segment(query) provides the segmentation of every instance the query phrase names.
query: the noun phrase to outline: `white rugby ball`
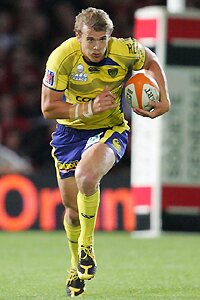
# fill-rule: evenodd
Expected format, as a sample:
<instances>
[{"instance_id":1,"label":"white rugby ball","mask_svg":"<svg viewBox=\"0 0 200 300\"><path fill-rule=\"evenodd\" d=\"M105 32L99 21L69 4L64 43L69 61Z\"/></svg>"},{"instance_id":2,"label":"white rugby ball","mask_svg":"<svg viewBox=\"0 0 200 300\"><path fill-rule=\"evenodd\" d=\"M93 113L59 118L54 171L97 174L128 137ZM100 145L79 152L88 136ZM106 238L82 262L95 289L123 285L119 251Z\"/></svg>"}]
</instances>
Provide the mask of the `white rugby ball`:
<instances>
[{"instance_id":1,"label":"white rugby ball","mask_svg":"<svg viewBox=\"0 0 200 300\"><path fill-rule=\"evenodd\" d=\"M159 101L160 97L159 87L157 83L153 77L147 72L139 72L134 75L130 77L127 81L125 85L125 97L128 102L132 108L140 108L149 111L153 108L149 105L149 101Z\"/></svg>"}]
</instances>

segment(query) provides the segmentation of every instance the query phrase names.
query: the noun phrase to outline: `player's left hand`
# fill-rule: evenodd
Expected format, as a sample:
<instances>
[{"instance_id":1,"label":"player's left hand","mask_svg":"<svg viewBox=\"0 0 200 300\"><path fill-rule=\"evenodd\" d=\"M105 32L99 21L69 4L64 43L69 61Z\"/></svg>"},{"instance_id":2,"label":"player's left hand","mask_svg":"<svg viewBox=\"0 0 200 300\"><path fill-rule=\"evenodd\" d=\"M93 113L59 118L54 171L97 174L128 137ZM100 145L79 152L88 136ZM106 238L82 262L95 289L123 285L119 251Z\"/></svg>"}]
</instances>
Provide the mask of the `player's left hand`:
<instances>
[{"instance_id":1,"label":"player's left hand","mask_svg":"<svg viewBox=\"0 0 200 300\"><path fill-rule=\"evenodd\" d=\"M168 111L169 111L169 102L167 101L161 101L157 102L153 101L149 101L149 105L153 108L149 111L147 111L143 109L138 108L134 108L133 111L137 114L144 117L148 117L152 119L156 118L157 117L162 115Z\"/></svg>"}]
</instances>

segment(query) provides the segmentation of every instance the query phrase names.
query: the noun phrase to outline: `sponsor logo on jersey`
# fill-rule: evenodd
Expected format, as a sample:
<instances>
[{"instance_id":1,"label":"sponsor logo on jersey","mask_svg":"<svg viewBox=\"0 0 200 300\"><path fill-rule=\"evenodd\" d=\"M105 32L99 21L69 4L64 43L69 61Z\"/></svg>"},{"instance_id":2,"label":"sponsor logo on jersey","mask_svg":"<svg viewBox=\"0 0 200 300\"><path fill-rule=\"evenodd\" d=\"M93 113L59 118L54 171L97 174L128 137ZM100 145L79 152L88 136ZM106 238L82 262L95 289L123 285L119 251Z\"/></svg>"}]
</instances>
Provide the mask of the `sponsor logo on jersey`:
<instances>
[{"instance_id":1,"label":"sponsor logo on jersey","mask_svg":"<svg viewBox=\"0 0 200 300\"><path fill-rule=\"evenodd\" d=\"M85 96L87 97L76 96L76 100L81 103L82 102L87 102L92 101L96 98L92 97L94 98L90 97Z\"/></svg>"},{"instance_id":2,"label":"sponsor logo on jersey","mask_svg":"<svg viewBox=\"0 0 200 300\"><path fill-rule=\"evenodd\" d=\"M121 145L118 139L116 138L115 137L112 141L113 145L118 152L121 150Z\"/></svg>"},{"instance_id":3,"label":"sponsor logo on jersey","mask_svg":"<svg viewBox=\"0 0 200 300\"><path fill-rule=\"evenodd\" d=\"M108 69L108 73L112 78L116 77L116 76L118 73L118 69L116 68L111 68L113 69Z\"/></svg>"},{"instance_id":4,"label":"sponsor logo on jersey","mask_svg":"<svg viewBox=\"0 0 200 300\"><path fill-rule=\"evenodd\" d=\"M54 85L55 74L56 73L52 71L47 69L46 72L44 81L49 85L52 86Z\"/></svg>"},{"instance_id":5,"label":"sponsor logo on jersey","mask_svg":"<svg viewBox=\"0 0 200 300\"><path fill-rule=\"evenodd\" d=\"M77 73L72 73L71 75L72 79L76 80L77 81L87 81L88 79L88 74L84 73L83 74L84 68L85 67L81 64L78 64L77 67Z\"/></svg>"},{"instance_id":6,"label":"sponsor logo on jersey","mask_svg":"<svg viewBox=\"0 0 200 300\"><path fill-rule=\"evenodd\" d=\"M99 73L100 71L100 69L99 68L95 66L92 66L88 68L88 71L92 73Z\"/></svg>"},{"instance_id":7,"label":"sponsor logo on jersey","mask_svg":"<svg viewBox=\"0 0 200 300\"><path fill-rule=\"evenodd\" d=\"M57 166L60 172L60 173L65 174L63 173L68 173L70 171L75 170L76 167L78 163L78 160L74 160L76 161L72 161L67 163L58 162Z\"/></svg>"}]
</instances>

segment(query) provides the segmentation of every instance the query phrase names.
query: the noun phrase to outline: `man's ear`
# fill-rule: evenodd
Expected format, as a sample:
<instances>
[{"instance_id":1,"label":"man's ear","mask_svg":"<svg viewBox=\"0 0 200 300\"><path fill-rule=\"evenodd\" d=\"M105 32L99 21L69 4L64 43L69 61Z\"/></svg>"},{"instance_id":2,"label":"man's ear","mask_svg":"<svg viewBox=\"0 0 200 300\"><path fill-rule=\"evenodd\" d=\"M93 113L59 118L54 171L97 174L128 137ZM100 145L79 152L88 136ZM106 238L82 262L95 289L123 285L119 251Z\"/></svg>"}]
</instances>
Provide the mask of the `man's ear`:
<instances>
[{"instance_id":1,"label":"man's ear","mask_svg":"<svg viewBox=\"0 0 200 300\"><path fill-rule=\"evenodd\" d=\"M81 33L79 32L75 32L76 37L79 42L80 42L81 38Z\"/></svg>"}]
</instances>

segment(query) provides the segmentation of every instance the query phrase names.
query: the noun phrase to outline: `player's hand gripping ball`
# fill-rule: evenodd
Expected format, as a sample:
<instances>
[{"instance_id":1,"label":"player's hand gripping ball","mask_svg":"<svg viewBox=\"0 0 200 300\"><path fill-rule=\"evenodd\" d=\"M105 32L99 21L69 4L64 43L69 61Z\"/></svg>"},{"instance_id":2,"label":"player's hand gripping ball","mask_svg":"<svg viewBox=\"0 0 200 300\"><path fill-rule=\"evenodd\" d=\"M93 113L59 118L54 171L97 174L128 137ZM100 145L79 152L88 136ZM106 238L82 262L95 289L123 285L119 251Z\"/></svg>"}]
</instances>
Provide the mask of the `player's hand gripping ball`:
<instances>
[{"instance_id":1,"label":"player's hand gripping ball","mask_svg":"<svg viewBox=\"0 0 200 300\"><path fill-rule=\"evenodd\" d=\"M159 91L159 87L157 83L154 78L150 75L150 73L146 71L142 71L130 77L127 81L125 85L125 97L128 102L132 108L139 108L149 111L153 108L149 105L149 101L159 101L160 96Z\"/></svg>"}]
</instances>

